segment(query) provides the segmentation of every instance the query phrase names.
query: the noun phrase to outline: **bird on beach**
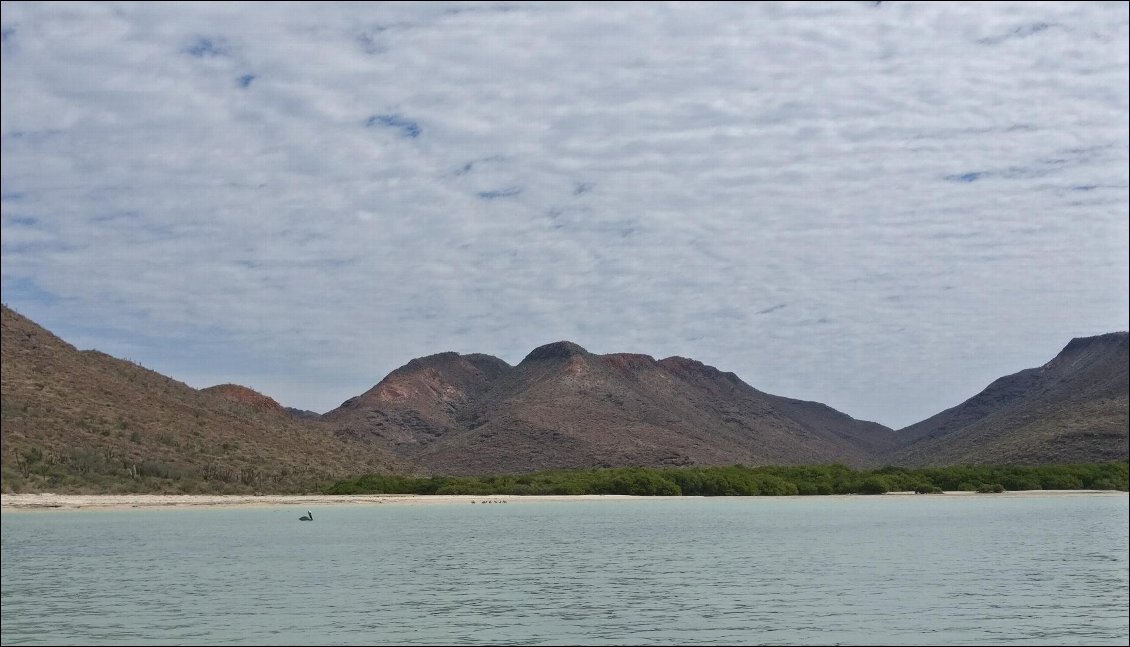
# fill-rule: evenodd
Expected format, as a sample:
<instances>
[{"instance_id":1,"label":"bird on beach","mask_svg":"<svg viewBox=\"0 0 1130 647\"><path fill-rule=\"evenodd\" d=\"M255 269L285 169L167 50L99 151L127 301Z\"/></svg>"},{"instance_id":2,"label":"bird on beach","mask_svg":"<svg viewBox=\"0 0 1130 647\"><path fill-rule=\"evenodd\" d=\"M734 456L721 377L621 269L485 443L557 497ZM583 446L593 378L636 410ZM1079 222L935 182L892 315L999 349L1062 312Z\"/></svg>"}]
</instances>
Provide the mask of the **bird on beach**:
<instances>
[{"instance_id":1,"label":"bird on beach","mask_svg":"<svg viewBox=\"0 0 1130 647\"><path fill-rule=\"evenodd\" d=\"M300 517L301 522L302 521L312 521L313 519L312 512L308 511L307 515Z\"/></svg>"}]
</instances>

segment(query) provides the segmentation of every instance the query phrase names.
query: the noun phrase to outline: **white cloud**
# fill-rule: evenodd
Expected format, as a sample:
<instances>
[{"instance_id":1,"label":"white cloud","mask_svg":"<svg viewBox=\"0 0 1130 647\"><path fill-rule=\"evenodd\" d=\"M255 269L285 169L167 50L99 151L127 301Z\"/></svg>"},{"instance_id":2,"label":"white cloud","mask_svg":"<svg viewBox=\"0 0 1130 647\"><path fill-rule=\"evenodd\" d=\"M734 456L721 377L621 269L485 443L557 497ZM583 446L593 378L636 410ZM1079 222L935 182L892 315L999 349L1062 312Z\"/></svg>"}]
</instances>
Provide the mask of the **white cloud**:
<instances>
[{"instance_id":1,"label":"white cloud","mask_svg":"<svg viewBox=\"0 0 1130 647\"><path fill-rule=\"evenodd\" d=\"M232 380L247 383L290 405L325 411L415 356L447 350L494 353L513 363L541 343L570 338L594 351L687 355L732 371L760 390L825 402L855 416L901 427L957 403L1002 374L1041 364L1071 338L1128 327L1128 8L1123 4L724 3L712 4L50 4L5 4L2 79L3 286L5 302L82 345L123 353L197 386Z\"/></svg>"}]
</instances>

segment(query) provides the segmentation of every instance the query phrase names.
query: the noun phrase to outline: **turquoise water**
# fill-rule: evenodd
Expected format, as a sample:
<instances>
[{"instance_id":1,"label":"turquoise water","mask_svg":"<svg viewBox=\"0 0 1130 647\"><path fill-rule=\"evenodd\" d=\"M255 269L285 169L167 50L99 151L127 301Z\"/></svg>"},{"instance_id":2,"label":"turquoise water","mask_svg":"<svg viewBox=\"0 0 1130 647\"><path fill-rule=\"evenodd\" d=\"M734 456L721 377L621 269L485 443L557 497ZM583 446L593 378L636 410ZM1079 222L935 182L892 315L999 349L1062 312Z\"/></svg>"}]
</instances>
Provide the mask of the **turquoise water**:
<instances>
[{"instance_id":1,"label":"turquoise water","mask_svg":"<svg viewBox=\"0 0 1130 647\"><path fill-rule=\"evenodd\" d=\"M314 509L315 522L298 522L305 507L3 513L0 641L7 644L796 644L1123 644L1130 635L1127 496L976 496L965 497L896 496L876 497L744 498L428 505L333 506Z\"/></svg>"}]
</instances>

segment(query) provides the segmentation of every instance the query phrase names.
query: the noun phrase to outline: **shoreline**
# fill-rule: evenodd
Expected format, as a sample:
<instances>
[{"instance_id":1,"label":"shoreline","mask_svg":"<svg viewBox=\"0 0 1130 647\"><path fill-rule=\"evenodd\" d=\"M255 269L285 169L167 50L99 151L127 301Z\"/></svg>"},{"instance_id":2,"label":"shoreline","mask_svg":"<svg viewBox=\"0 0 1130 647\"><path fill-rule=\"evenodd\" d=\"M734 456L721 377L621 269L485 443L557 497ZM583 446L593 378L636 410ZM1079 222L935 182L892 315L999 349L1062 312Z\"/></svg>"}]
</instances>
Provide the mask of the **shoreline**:
<instances>
[{"instance_id":1,"label":"shoreline","mask_svg":"<svg viewBox=\"0 0 1130 647\"><path fill-rule=\"evenodd\" d=\"M80 495L41 493L33 494L0 494L0 509L6 512L33 510L56 510L173 509L212 507L365 505L411 505L525 503L587 501L611 501L744 498L771 499L845 497L921 496L925 498L944 497L1118 496L1126 497L1129 493L1115 490L1029 490L989 494L961 491L950 491L939 494L917 495L913 492L889 492L883 495L821 495L785 497L712 497L684 496L580 495L427 495L403 494L343 495L185 495L140 494L108 495Z\"/></svg>"},{"instance_id":2,"label":"shoreline","mask_svg":"<svg viewBox=\"0 0 1130 647\"><path fill-rule=\"evenodd\" d=\"M148 494L96 495L38 493L34 494L0 494L0 508L4 511L35 510L134 509L174 509L212 507L325 506L358 505L426 505L468 503L497 503L596 500L629 500L642 498L671 499L688 497L636 497L624 495L430 495L404 494L340 495L307 494L303 495L242 495Z\"/></svg>"}]
</instances>

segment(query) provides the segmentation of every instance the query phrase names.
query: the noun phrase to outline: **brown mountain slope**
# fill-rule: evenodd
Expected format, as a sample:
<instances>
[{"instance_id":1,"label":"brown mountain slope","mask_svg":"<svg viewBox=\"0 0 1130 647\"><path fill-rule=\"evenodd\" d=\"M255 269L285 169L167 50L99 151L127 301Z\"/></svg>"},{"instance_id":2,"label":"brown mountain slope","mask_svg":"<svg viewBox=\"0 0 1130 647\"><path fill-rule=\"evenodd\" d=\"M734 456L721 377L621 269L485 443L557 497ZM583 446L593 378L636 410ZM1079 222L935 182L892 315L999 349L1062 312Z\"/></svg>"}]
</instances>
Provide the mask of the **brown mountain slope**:
<instances>
[{"instance_id":1,"label":"brown mountain slope","mask_svg":"<svg viewBox=\"0 0 1130 647\"><path fill-rule=\"evenodd\" d=\"M1124 461L1130 457L1128 422L1128 333L1122 332L1073 340L1053 359L1042 367L1025 370L996 380L983 391L963 403L898 432L901 444L884 454L884 462L914 466L964 464L1052 464Z\"/></svg>"},{"instance_id":2,"label":"brown mountain slope","mask_svg":"<svg viewBox=\"0 0 1130 647\"><path fill-rule=\"evenodd\" d=\"M335 437L323 423L298 421L286 415L273 400L243 387L229 385L200 391L140 366L98 352L78 350L6 306L2 310L2 382L0 386L3 490L153 491L161 489L187 491L290 491L308 489L322 481L378 470L400 470L401 464L377 447Z\"/></svg>"},{"instance_id":3,"label":"brown mountain slope","mask_svg":"<svg viewBox=\"0 0 1130 647\"><path fill-rule=\"evenodd\" d=\"M461 427L458 417L465 408L482 396L496 379L510 369L510 365L495 357L480 354L460 355L451 351L413 360L392 372L367 392L344 402L339 408L325 414L322 418L347 435L378 440L391 446L400 455L414 455L420 448Z\"/></svg>"},{"instance_id":4,"label":"brown mountain slope","mask_svg":"<svg viewBox=\"0 0 1130 647\"><path fill-rule=\"evenodd\" d=\"M823 405L782 398L757 391L734 376L693 360L674 357L659 361L645 355L625 354L595 355L570 342L559 342L536 348L515 368L489 356L461 356L450 353L412 361L366 393L324 416L353 434L368 435L390 443L394 451L427 473L474 474L529 471L553 468L636 465L845 463L861 465L892 442L892 431L878 424L858 421Z\"/></svg>"}]
</instances>

